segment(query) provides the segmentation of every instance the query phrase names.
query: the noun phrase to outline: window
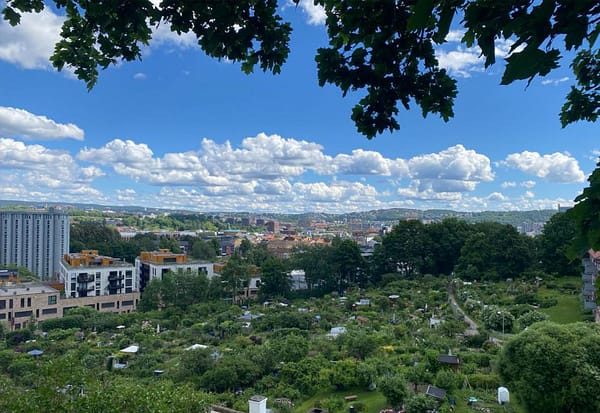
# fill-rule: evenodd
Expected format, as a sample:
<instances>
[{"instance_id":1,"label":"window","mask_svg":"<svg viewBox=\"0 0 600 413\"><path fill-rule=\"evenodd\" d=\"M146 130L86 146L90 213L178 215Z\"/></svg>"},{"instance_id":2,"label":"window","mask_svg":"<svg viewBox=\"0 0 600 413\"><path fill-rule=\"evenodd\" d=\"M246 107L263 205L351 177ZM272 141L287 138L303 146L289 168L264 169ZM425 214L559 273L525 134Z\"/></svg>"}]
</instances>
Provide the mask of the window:
<instances>
[{"instance_id":1,"label":"window","mask_svg":"<svg viewBox=\"0 0 600 413\"><path fill-rule=\"evenodd\" d=\"M33 314L32 311L18 311L20 312L15 312L14 316L16 317L14 318L29 317Z\"/></svg>"},{"instance_id":2,"label":"window","mask_svg":"<svg viewBox=\"0 0 600 413\"><path fill-rule=\"evenodd\" d=\"M42 311L42 315L56 314L57 312L57 308L50 308L48 309L43 309Z\"/></svg>"},{"instance_id":3,"label":"window","mask_svg":"<svg viewBox=\"0 0 600 413\"><path fill-rule=\"evenodd\" d=\"M122 302L122 306L124 307L129 306L133 306L134 303L133 300L123 300Z\"/></svg>"},{"instance_id":4,"label":"window","mask_svg":"<svg viewBox=\"0 0 600 413\"><path fill-rule=\"evenodd\" d=\"M21 298L20 301L20 305L21 307L25 307L25 298Z\"/></svg>"},{"instance_id":5,"label":"window","mask_svg":"<svg viewBox=\"0 0 600 413\"><path fill-rule=\"evenodd\" d=\"M53 305L57 304L57 296L55 295L53 296L48 296L48 305Z\"/></svg>"},{"instance_id":6,"label":"window","mask_svg":"<svg viewBox=\"0 0 600 413\"><path fill-rule=\"evenodd\" d=\"M115 305L115 303L113 302L106 302L101 304L101 308L113 308Z\"/></svg>"},{"instance_id":7,"label":"window","mask_svg":"<svg viewBox=\"0 0 600 413\"><path fill-rule=\"evenodd\" d=\"M132 279L126 279L125 282L125 286L127 287L131 287L132 285Z\"/></svg>"},{"instance_id":8,"label":"window","mask_svg":"<svg viewBox=\"0 0 600 413\"><path fill-rule=\"evenodd\" d=\"M31 297L28 297L27 300L27 307L31 307Z\"/></svg>"},{"instance_id":9,"label":"window","mask_svg":"<svg viewBox=\"0 0 600 413\"><path fill-rule=\"evenodd\" d=\"M0 300L0 309L5 309L6 307L6 300Z\"/></svg>"}]
</instances>

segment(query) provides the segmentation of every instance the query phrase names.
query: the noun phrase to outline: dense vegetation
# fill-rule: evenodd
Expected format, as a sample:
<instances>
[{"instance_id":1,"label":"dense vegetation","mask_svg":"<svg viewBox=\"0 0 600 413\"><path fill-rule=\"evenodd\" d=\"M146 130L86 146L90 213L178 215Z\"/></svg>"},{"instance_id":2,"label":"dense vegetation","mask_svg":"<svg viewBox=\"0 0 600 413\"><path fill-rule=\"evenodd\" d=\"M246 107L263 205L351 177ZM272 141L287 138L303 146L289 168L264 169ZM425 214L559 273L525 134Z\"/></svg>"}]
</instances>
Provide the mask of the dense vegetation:
<instances>
[{"instance_id":1,"label":"dense vegetation","mask_svg":"<svg viewBox=\"0 0 600 413\"><path fill-rule=\"evenodd\" d=\"M547 412L539 388L524 385L540 372L525 368L530 351L538 352L546 346L560 347L561 334L540 339L528 331L541 331L537 323L547 320L566 321L555 314L571 314L573 322L584 318L575 299L579 288L567 275L578 273L577 264L560 259L575 230L564 213L555 215L537 239L521 235L511 226L494 223L469 224L454 218L426 225L418 221L402 221L383 237L371 257L363 257L354 241L337 239L325 246L303 246L285 260L271 256L264 246L244 241L227 262L221 276L212 279L184 273L171 274L149 283L135 314L117 315L100 313L88 308L73 310L66 317L41 323L38 329L1 333L5 339L0 352L0 385L4 393L16 396L0 399L0 411L111 412L201 411L211 402L244 410L249 396L258 392L273 399L287 396L297 407L273 406L283 412L304 413L306 406L320 406L334 413L347 411L346 395L359 395L352 403L359 412L376 413L380 408L404 405L408 413L422 413L437 405L440 412L448 412L452 399L458 412L467 412L466 399L476 397L478 406L494 412L495 389L502 383L511 386L513 412ZM97 248L111 255L115 248L155 246L158 241L147 235L124 242L112 227L88 222L75 224L73 241L82 247ZM253 274L261 275L260 301L231 304ZM594 412L596 399L581 397L566 390L561 394L567 408ZM308 291L292 291L286 272L299 268L305 269ZM449 396L437 401L422 394L428 384L446 389ZM574 360L587 372L600 367L595 359L584 355ZM438 356L450 352L462 360L458 369L438 361ZM134 343L141 349L133 356L118 351ZM478 324L475 332L463 320L463 310ZM127 364L127 368L114 370L112 359ZM43 349L41 357L26 353L33 349ZM331 335L332 327L344 327L340 334ZM564 387L572 375L553 385ZM212 243L202 240L200 252ZM563 328L548 324L548 328L561 332Z\"/></svg>"}]
</instances>

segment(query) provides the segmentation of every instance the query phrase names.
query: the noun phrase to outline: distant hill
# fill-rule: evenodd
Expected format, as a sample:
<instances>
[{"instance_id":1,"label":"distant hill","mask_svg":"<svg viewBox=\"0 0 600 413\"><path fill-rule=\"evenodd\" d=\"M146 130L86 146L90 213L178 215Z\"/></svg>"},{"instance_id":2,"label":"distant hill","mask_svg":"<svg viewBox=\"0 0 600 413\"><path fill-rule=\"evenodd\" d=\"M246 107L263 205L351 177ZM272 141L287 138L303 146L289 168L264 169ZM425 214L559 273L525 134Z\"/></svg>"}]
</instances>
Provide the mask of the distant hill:
<instances>
[{"instance_id":1,"label":"distant hill","mask_svg":"<svg viewBox=\"0 0 600 413\"><path fill-rule=\"evenodd\" d=\"M471 223L489 221L517 226L527 223L545 223L557 210L508 211L493 211L471 212L435 209L425 210L402 208L392 208L339 214L321 213L316 212L297 214L262 213L239 212L235 213L227 212L210 212L211 215L238 217L246 217L250 215L285 222L307 223L312 222L360 222L381 225L392 225L401 220L412 219L419 219L427 222L432 221L439 221L445 218L454 217ZM96 204L64 203L50 202L35 202L0 200L0 209L5 209L13 207L22 208L38 208L54 206L58 206L69 209L104 211L111 211L121 213L143 214L152 213L186 213L195 214L200 212L182 210L176 211L168 209L133 206L111 206Z\"/></svg>"}]
</instances>

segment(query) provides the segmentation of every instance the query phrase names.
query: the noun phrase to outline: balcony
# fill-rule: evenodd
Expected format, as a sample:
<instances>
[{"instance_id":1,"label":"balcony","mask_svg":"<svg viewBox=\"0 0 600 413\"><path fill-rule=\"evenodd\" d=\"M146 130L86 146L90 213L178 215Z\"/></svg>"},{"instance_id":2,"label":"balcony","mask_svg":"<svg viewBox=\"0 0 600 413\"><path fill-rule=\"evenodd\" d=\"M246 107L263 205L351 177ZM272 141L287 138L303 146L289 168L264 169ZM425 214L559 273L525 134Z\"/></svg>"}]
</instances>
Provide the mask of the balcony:
<instances>
[{"instance_id":1,"label":"balcony","mask_svg":"<svg viewBox=\"0 0 600 413\"><path fill-rule=\"evenodd\" d=\"M85 292L89 292L94 291L95 288L94 285L88 286L84 285L80 285L77 287L77 291L80 293Z\"/></svg>"},{"instance_id":2,"label":"balcony","mask_svg":"<svg viewBox=\"0 0 600 413\"><path fill-rule=\"evenodd\" d=\"M94 275L92 274L79 274L77 278L77 282L80 283L84 283L93 282L94 280Z\"/></svg>"},{"instance_id":3,"label":"balcony","mask_svg":"<svg viewBox=\"0 0 600 413\"><path fill-rule=\"evenodd\" d=\"M124 279L124 276L122 275L111 274L108 278L109 282L118 281L120 281Z\"/></svg>"}]
</instances>

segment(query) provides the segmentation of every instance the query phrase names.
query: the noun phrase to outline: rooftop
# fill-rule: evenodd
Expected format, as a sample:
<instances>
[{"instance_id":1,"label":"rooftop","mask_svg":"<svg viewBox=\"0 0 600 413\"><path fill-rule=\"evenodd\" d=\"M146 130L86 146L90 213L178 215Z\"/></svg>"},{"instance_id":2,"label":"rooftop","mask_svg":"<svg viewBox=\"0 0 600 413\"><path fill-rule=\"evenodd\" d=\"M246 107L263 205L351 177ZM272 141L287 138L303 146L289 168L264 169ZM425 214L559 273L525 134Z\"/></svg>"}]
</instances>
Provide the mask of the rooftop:
<instances>
[{"instance_id":1,"label":"rooftop","mask_svg":"<svg viewBox=\"0 0 600 413\"><path fill-rule=\"evenodd\" d=\"M6 297L16 295L46 294L59 294L59 291L53 288L46 285L40 284L20 284L12 286L4 286L0 287L0 297Z\"/></svg>"},{"instance_id":2,"label":"rooftop","mask_svg":"<svg viewBox=\"0 0 600 413\"><path fill-rule=\"evenodd\" d=\"M99 255L97 250L84 250L79 253L75 253L65 254L62 261L65 267L72 268L106 267L133 267L133 264L131 264L118 258L109 257L107 256Z\"/></svg>"},{"instance_id":3,"label":"rooftop","mask_svg":"<svg viewBox=\"0 0 600 413\"><path fill-rule=\"evenodd\" d=\"M426 392L426 394L433 397L438 399L442 399L446 397L446 391L443 389L430 385L428 385Z\"/></svg>"}]
</instances>

